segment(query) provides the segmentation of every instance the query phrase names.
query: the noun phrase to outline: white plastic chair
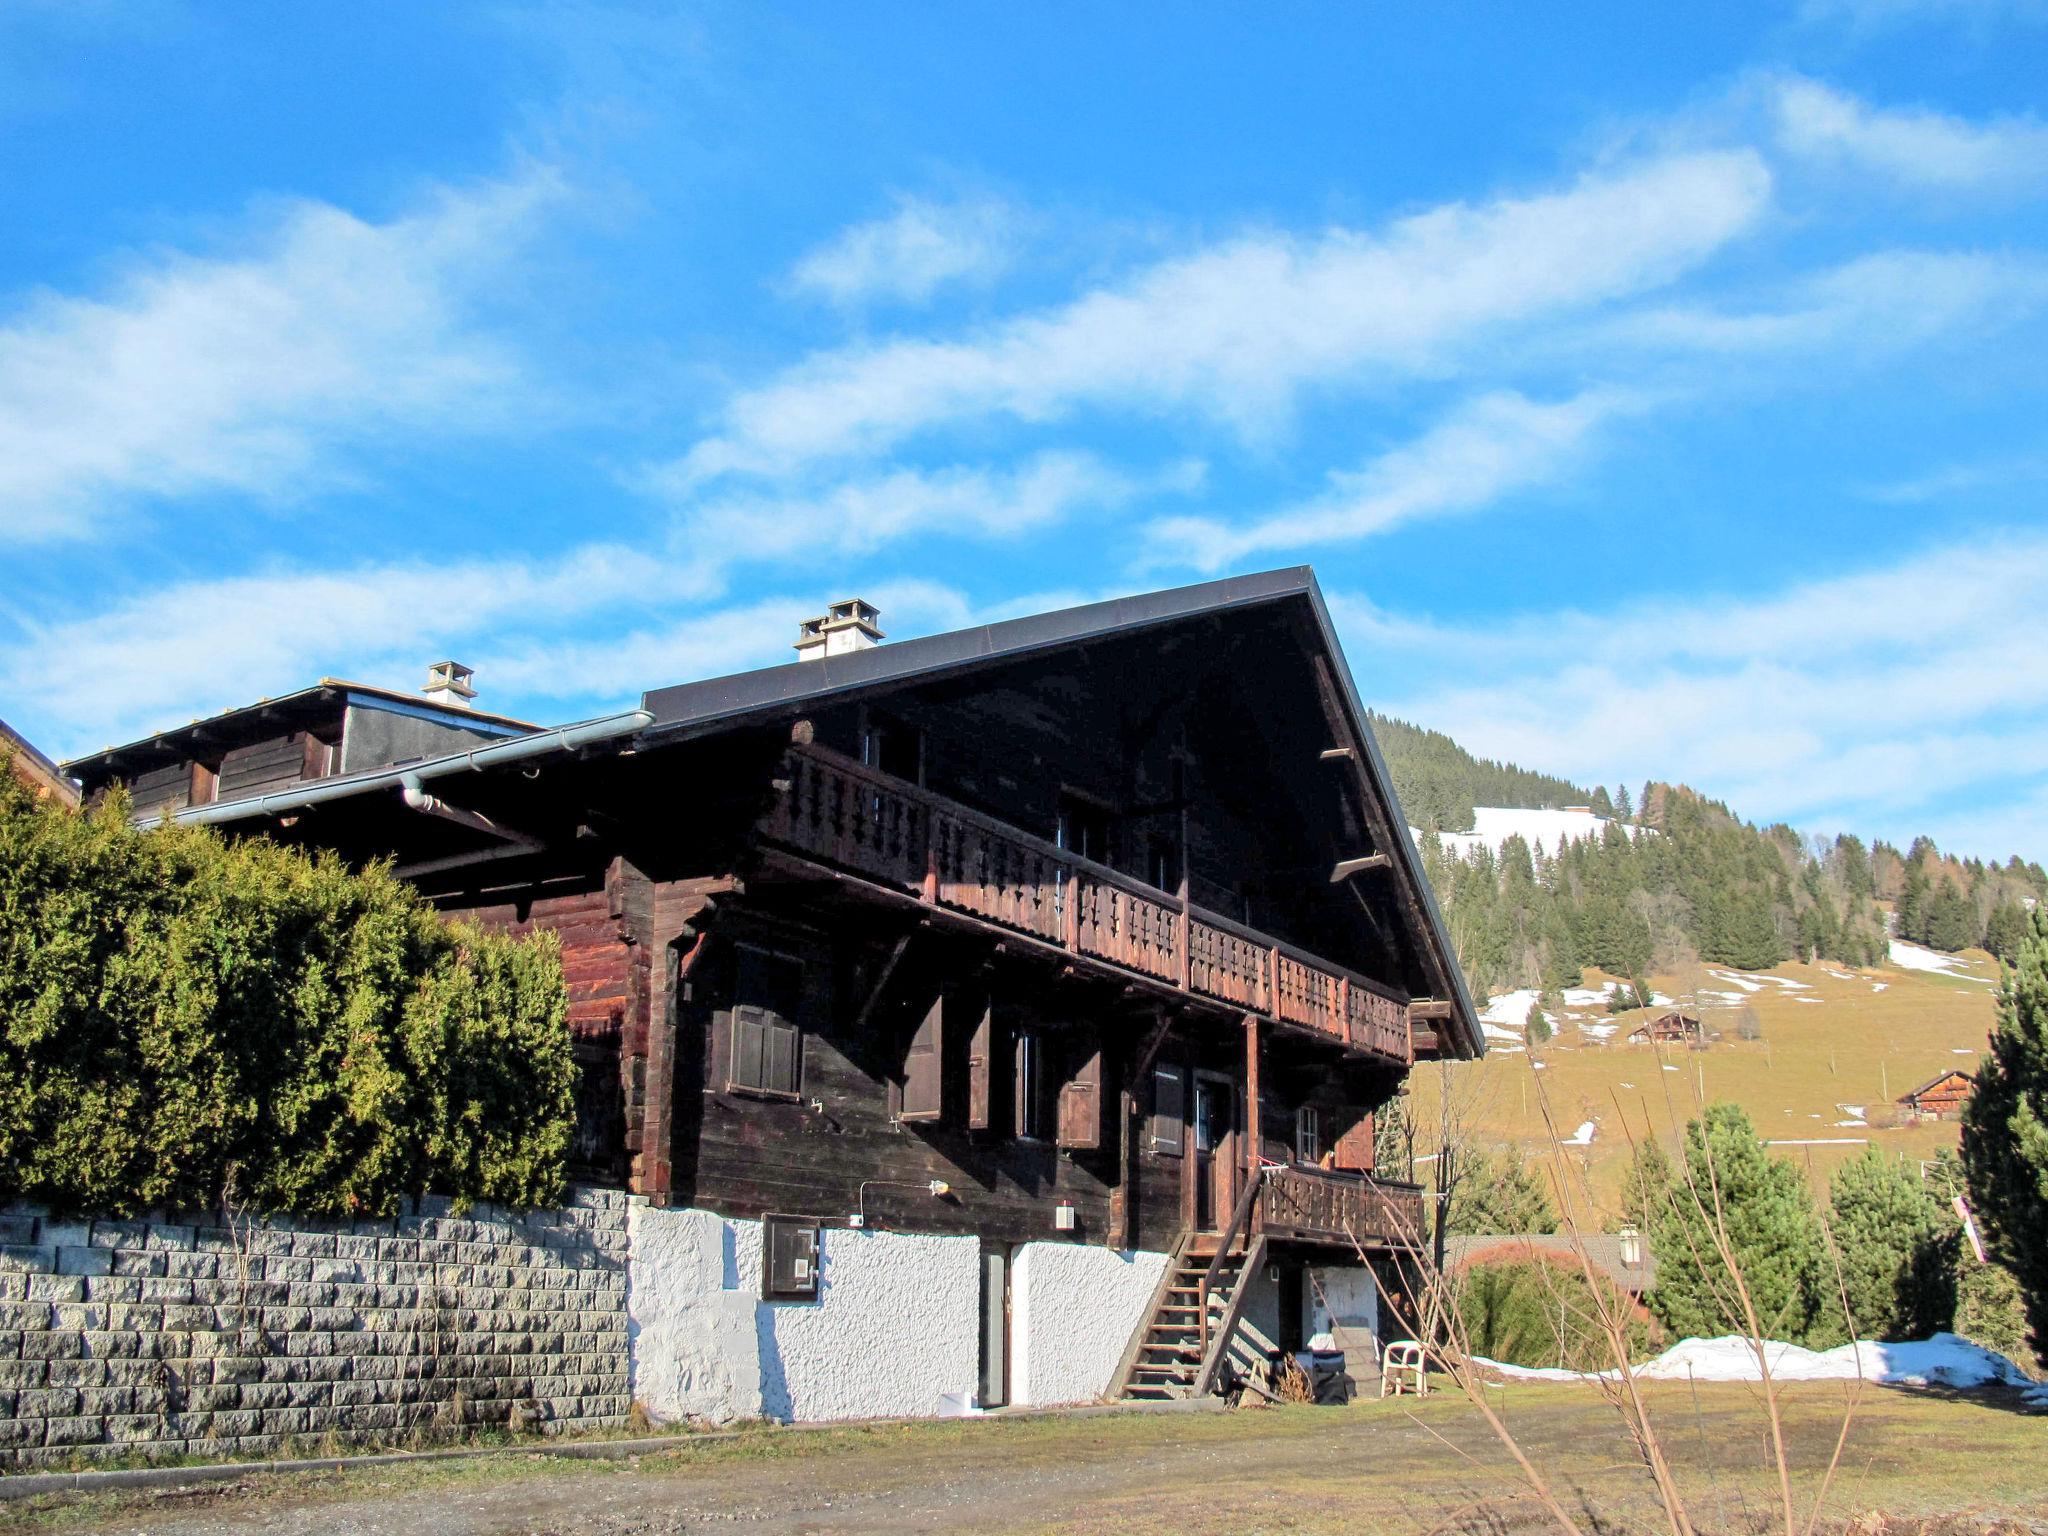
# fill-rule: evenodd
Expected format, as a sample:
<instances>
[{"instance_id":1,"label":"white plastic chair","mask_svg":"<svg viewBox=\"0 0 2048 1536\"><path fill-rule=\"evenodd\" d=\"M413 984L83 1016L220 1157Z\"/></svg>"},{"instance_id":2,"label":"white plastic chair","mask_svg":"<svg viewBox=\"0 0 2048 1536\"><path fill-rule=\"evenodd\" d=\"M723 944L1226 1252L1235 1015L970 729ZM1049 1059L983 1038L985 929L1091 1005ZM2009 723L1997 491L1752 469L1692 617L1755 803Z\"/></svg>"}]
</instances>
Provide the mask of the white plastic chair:
<instances>
[{"instance_id":1,"label":"white plastic chair","mask_svg":"<svg viewBox=\"0 0 2048 1536\"><path fill-rule=\"evenodd\" d=\"M1418 1396L1427 1396L1428 1388L1424 1348L1418 1341L1400 1341L1387 1345L1384 1352L1381 1371L1380 1396L1399 1395L1405 1391L1411 1391Z\"/></svg>"}]
</instances>

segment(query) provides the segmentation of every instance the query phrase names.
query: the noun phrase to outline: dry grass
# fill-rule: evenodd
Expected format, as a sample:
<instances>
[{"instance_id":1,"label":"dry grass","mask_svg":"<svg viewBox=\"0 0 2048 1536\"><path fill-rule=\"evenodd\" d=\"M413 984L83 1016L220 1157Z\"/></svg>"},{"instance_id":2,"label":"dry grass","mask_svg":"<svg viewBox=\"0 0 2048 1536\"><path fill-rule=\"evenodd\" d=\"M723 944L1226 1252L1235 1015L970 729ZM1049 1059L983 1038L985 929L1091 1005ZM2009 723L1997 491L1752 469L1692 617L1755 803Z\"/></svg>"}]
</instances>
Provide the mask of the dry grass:
<instances>
[{"instance_id":1,"label":"dry grass","mask_svg":"<svg viewBox=\"0 0 2048 1536\"><path fill-rule=\"evenodd\" d=\"M1955 1124L1840 1126L1843 1103L1878 1108L1949 1067L1972 1068L1994 1019L1992 988L1974 981L1886 967L1840 980L1839 967L1789 964L1760 975L1761 991L1742 994L1763 1023L1760 1042L1736 1039L1736 1008L1708 997L1700 1010L1708 1028L1724 1035L1701 1051L1622 1043L1650 1011L1612 1016L1586 1007L1562 1023L1557 1038L1528 1054L1497 1051L1467 1071L1479 1079L1469 1120L1475 1136L1539 1149L1549 1141L1534 1085L1533 1063L1541 1061L1543 1085L1566 1134L1586 1119L1597 1125L1592 1146L1569 1149L1601 1207L1613 1211L1631 1151L1618 1116L1668 1142L1693 1104L1725 1099L1742 1105L1766 1139L1793 1141L1856 1137L1916 1159L1957 1144ZM1813 1168L1818 1182L1861 1145L1780 1146L1774 1150ZM1737 985L1708 976L1651 978L1658 991L1684 1000L1697 986L1716 992L1740 993ZM1435 1074L1418 1072L1413 1080L1417 1123L1433 1126L1437 1112ZM1987 956L1972 955L1977 974L1993 978L1997 969ZM1619 1026L1605 1044L1581 1028ZM1589 988L1610 979L1589 971Z\"/></svg>"},{"instance_id":2,"label":"dry grass","mask_svg":"<svg viewBox=\"0 0 2048 1536\"><path fill-rule=\"evenodd\" d=\"M1329 1408L1285 1407L1215 1415L949 1422L797 1435L769 1432L627 1464L501 1460L256 1481L190 1498L99 1498L0 1508L0 1531L248 1532L290 1530L417 1536L455 1531L637 1532L734 1528L789 1532L970 1531L1156 1536L1172 1533L1398 1533L1556 1531L1479 1415L1455 1393ZM1874 1391L1862 1401L1822 1531L1919 1532L1924 1522L1965 1520L1972 1535L2048 1506L2048 1419L2014 1414L1993 1401ZM1533 1383L1492 1390L1498 1411L1590 1532L1651 1531L1663 1525L1657 1493L1613 1408L1592 1388ZM1677 1477L1702 1534L1762 1532L1774 1524L1777 1477L1752 1387L1645 1384ZM1826 1465L1843 1415L1840 1384L1786 1387L1782 1412L1791 1458L1810 1469Z\"/></svg>"}]
</instances>

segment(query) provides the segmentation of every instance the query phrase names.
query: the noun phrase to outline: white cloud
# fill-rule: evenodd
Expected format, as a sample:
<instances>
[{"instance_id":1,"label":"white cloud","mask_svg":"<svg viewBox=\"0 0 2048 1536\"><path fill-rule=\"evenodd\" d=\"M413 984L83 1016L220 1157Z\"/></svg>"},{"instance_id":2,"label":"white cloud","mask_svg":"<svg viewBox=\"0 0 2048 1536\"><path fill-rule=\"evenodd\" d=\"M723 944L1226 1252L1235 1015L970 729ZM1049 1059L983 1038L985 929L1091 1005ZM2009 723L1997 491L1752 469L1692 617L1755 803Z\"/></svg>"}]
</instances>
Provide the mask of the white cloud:
<instances>
[{"instance_id":1,"label":"white cloud","mask_svg":"<svg viewBox=\"0 0 2048 1536\"><path fill-rule=\"evenodd\" d=\"M259 574L182 582L147 592L88 617L29 627L0 654L0 694L58 750L68 752L122 740L303 686L329 671L405 689L417 685L433 652L470 647L505 627L530 632L588 614L652 590L687 593L690 574L627 547L591 545L552 561L511 559L440 565L413 563L373 564L340 571L273 570Z\"/></svg>"},{"instance_id":2,"label":"white cloud","mask_svg":"<svg viewBox=\"0 0 2048 1536\"><path fill-rule=\"evenodd\" d=\"M1793 77L1779 81L1776 93L1776 139L1786 153L1823 164L1847 166L1890 179L1912 190L2019 190L2048 184L2048 126L2029 118L2005 118L1982 124L1928 109L1881 109L1815 80Z\"/></svg>"},{"instance_id":3,"label":"white cloud","mask_svg":"<svg viewBox=\"0 0 2048 1536\"><path fill-rule=\"evenodd\" d=\"M1746 309L1692 305L1659 307L1618 318L1579 339L1600 352L1611 342L1720 357L1828 349L1830 363L1839 364L1846 354L1883 355L1924 343L1957 340L1990 327L2007 328L2039 311L2048 300L2048 259L2030 252L1883 250L1871 253L1796 280L1770 302Z\"/></svg>"},{"instance_id":4,"label":"white cloud","mask_svg":"<svg viewBox=\"0 0 2048 1536\"><path fill-rule=\"evenodd\" d=\"M1601 782L1681 778L1754 818L1814 820L1910 835L1903 813L1983 784L2048 772L2048 675L2021 663L2015 637L2030 633L2048 568L2048 539L2034 534L1951 547L1870 571L1813 575L1768 596L1664 596L1609 612L1536 611L1492 625L1444 626L1385 612L1355 597L1332 599L1345 633L1370 675L1410 678L1404 697L1377 689L1376 705L1451 734L1474 751Z\"/></svg>"},{"instance_id":5,"label":"white cloud","mask_svg":"<svg viewBox=\"0 0 2048 1536\"><path fill-rule=\"evenodd\" d=\"M1061 522L1080 508L1113 509L1148 491L1188 489L1200 479L1200 465L1177 465L1148 478L1133 477L1087 454L1051 450L1004 470L959 466L931 470L907 468L821 487L814 492L729 495L689 507L686 487L675 487L673 473L656 475L650 486L685 498L676 539L711 563L840 558L868 553L902 539L947 536L1011 538Z\"/></svg>"},{"instance_id":6,"label":"white cloud","mask_svg":"<svg viewBox=\"0 0 2048 1536\"><path fill-rule=\"evenodd\" d=\"M133 258L122 275L95 297L43 294L24 302L0 329L0 539L43 540L81 535L131 498L228 491L283 498L344 471L336 447L365 437L474 426L500 404L519 370L512 354L469 316L476 285L518 246L557 187L547 173L535 172L509 182L438 192L413 213L379 224L317 201L286 204L244 254L207 256L165 251Z\"/></svg>"},{"instance_id":7,"label":"white cloud","mask_svg":"<svg viewBox=\"0 0 2048 1536\"><path fill-rule=\"evenodd\" d=\"M1158 519L1147 528L1150 561L1156 565L1187 565L1214 571L1260 553L1359 540L1414 520L1471 511L1507 494L1547 482L1581 460L1595 428L1618 412L1637 408L1642 402L1617 392L1590 391L1557 403L1538 403L1510 390L1474 399L1419 438L1385 454L1360 471L1331 473L1329 490L1302 505L1236 525L1210 516Z\"/></svg>"},{"instance_id":8,"label":"white cloud","mask_svg":"<svg viewBox=\"0 0 2048 1536\"><path fill-rule=\"evenodd\" d=\"M1272 426L1303 387L1347 377L1412 374L1448 368L1460 348L1493 329L1591 306L1656 287L1697 265L1754 225L1769 197L1770 177L1754 152L1732 151L1676 156L1581 180L1563 191L1478 205L1451 204L1396 221L1377 234L1339 228L1312 239L1251 235L1153 266L1125 282L961 340L903 339L821 353L728 403L721 433L698 444L677 468L690 483L728 472L785 473L821 458L882 450L921 431L964 419L997 417L1044 423L1088 404L1155 411L1197 411L1248 432Z\"/></svg>"},{"instance_id":9,"label":"white cloud","mask_svg":"<svg viewBox=\"0 0 2048 1536\"><path fill-rule=\"evenodd\" d=\"M987 284L1002 275L1013 263L1024 220L1008 204L990 197L946 203L903 197L890 217L854 225L806 256L795 267L789 280L794 288L848 307L876 300L921 303L949 283Z\"/></svg>"}]
</instances>

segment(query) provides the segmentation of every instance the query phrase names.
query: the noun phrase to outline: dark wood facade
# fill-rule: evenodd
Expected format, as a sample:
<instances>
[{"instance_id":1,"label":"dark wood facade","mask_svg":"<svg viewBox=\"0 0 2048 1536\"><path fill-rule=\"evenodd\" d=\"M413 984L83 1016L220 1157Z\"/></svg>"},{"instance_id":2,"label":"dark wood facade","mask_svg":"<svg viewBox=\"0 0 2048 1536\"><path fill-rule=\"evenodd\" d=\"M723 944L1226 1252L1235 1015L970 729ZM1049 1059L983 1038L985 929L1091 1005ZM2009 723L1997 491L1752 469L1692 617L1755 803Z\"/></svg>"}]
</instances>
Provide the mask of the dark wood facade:
<instances>
[{"instance_id":1,"label":"dark wood facade","mask_svg":"<svg viewBox=\"0 0 2048 1536\"><path fill-rule=\"evenodd\" d=\"M1974 1092L1976 1081L1972 1074L1959 1070L1947 1070L1899 1098L1898 1102L1911 1118L1946 1120L1958 1117Z\"/></svg>"},{"instance_id":2,"label":"dark wood facade","mask_svg":"<svg viewBox=\"0 0 2048 1536\"><path fill-rule=\"evenodd\" d=\"M435 815L376 777L299 815L268 807L247 828L398 863L448 912L561 935L582 1089L577 1170L655 1199L744 1217L773 1213L1014 1242L1052 1237L1171 1250L1187 1231L1218 1229L1261 1167L1255 1220L1279 1243L1393 1246L1422 1225L1417 1191L1372 1179L1373 1121L1420 1055L1476 1053L1479 1032L1310 580L1230 584L812 662L650 695L630 734L434 781Z\"/></svg>"}]
</instances>

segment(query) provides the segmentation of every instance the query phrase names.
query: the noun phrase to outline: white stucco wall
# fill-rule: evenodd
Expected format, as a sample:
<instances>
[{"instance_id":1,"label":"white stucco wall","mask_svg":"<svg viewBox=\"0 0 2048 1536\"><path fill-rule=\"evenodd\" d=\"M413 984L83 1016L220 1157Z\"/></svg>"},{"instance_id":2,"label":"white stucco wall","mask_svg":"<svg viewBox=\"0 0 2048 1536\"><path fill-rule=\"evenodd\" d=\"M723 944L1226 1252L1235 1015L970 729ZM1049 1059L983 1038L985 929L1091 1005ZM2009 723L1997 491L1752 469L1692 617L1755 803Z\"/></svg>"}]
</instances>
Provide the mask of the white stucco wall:
<instances>
[{"instance_id":1,"label":"white stucco wall","mask_svg":"<svg viewBox=\"0 0 2048 1536\"><path fill-rule=\"evenodd\" d=\"M1041 1242L1022 1245L1013 1255L1010 1283L1011 1321L1010 1399L1013 1403L1039 1405L1093 1401L1105 1395L1132 1334L1147 1309L1169 1256L1147 1251L1120 1251L1074 1243Z\"/></svg>"},{"instance_id":2,"label":"white stucco wall","mask_svg":"<svg viewBox=\"0 0 2048 1536\"><path fill-rule=\"evenodd\" d=\"M629 1306L635 1400L657 1421L693 1417L718 1422L757 1416L799 1421L940 1414L972 1398L978 1373L978 1241L972 1238L829 1229L820 1236L820 1298L815 1304L760 1301L761 1223L731 1220L700 1210L657 1210L636 1203L631 1215Z\"/></svg>"}]
</instances>

